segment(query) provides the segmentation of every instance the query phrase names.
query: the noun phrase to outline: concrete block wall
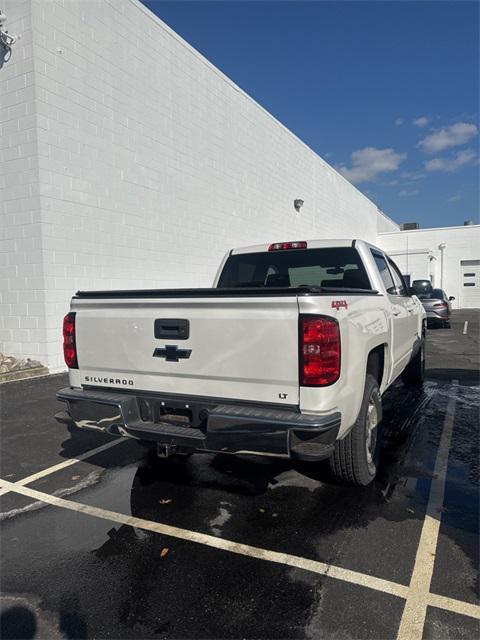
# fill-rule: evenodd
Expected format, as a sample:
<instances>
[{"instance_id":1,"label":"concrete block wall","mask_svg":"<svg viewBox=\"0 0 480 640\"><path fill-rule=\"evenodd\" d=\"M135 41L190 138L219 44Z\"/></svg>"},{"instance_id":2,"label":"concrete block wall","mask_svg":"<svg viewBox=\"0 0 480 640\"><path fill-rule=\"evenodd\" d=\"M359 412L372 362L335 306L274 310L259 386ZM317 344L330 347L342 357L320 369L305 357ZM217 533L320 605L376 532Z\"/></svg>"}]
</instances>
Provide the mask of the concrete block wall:
<instances>
[{"instance_id":1,"label":"concrete block wall","mask_svg":"<svg viewBox=\"0 0 480 640\"><path fill-rule=\"evenodd\" d=\"M11 0L1 7L9 16L6 27L10 33L21 34L21 38L14 47L13 58L0 69L0 351L22 357L29 356L45 362L47 358L45 287L43 265L45 257L42 245L41 212L39 189L39 150L37 142L37 119L35 107L35 82L31 11L30 0Z\"/></svg>"},{"instance_id":2,"label":"concrete block wall","mask_svg":"<svg viewBox=\"0 0 480 640\"><path fill-rule=\"evenodd\" d=\"M21 234L36 234L35 255L41 259L35 269L16 262L20 244L12 245L6 259L21 280L9 283L9 290L18 292L18 305L32 298L44 307L43 334L2 334L1 348L11 353L39 353L52 371L63 369L60 341L61 320L76 289L209 286L223 254L233 246L286 239L356 237L375 242L378 224L387 224L375 205L136 0L7 0L5 9L11 30L22 32L21 47L16 47L11 61L0 73L0 78L28 92L33 138L25 141L31 157L17 157L20 172L36 171L31 195L26 186L19 199L29 201L8 218L8 226L15 230L22 220L32 226ZM24 101L15 112L16 104L9 105L11 120L23 118ZM293 208L295 197L306 202L298 214ZM26 306L25 322L34 313L42 309ZM28 68L21 48L29 48ZM29 90L23 86L25 74L29 75Z\"/></svg>"},{"instance_id":3,"label":"concrete block wall","mask_svg":"<svg viewBox=\"0 0 480 640\"><path fill-rule=\"evenodd\" d=\"M399 225L390 218L379 209L377 217L377 233L382 233L395 232L400 230Z\"/></svg>"},{"instance_id":4,"label":"concrete block wall","mask_svg":"<svg viewBox=\"0 0 480 640\"><path fill-rule=\"evenodd\" d=\"M446 246L443 250L443 288L447 294L455 297L453 308L461 308L466 306L463 299L463 284L461 270L461 260L480 260L480 225L465 226L424 229L379 234L378 245L390 254L404 274L410 274L412 279L430 278L435 287L442 287L442 275L441 271L442 253L439 247L443 242Z\"/></svg>"}]
</instances>

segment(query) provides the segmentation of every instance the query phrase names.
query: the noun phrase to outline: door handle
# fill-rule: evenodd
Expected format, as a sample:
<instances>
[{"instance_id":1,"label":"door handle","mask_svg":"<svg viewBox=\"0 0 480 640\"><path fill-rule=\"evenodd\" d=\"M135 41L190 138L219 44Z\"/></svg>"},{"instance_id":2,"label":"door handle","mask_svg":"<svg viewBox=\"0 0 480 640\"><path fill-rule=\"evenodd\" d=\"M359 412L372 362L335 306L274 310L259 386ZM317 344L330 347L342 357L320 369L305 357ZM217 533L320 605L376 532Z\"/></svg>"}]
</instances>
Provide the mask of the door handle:
<instances>
[{"instance_id":1,"label":"door handle","mask_svg":"<svg viewBox=\"0 0 480 640\"><path fill-rule=\"evenodd\" d=\"M398 316L400 315L400 311L396 312L397 311L393 311L392 313L394 316Z\"/></svg>"},{"instance_id":2,"label":"door handle","mask_svg":"<svg viewBox=\"0 0 480 640\"><path fill-rule=\"evenodd\" d=\"M156 319L154 323L154 336L158 339L170 339L185 340L189 338L189 320L185 319Z\"/></svg>"}]
</instances>

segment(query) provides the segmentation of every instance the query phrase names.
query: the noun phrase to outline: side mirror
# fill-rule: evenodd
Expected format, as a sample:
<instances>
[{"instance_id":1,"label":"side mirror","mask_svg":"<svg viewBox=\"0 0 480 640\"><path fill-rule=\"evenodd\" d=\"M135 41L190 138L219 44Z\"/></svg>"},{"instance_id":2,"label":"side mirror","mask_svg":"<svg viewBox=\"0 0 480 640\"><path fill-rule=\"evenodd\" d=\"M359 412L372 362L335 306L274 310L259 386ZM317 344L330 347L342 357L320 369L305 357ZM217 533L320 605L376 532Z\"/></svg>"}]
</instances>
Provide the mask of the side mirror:
<instances>
[{"instance_id":1,"label":"side mirror","mask_svg":"<svg viewBox=\"0 0 480 640\"><path fill-rule=\"evenodd\" d=\"M450 296L449 299L449 301L451 301L455 300L455 297L454 296Z\"/></svg>"}]
</instances>

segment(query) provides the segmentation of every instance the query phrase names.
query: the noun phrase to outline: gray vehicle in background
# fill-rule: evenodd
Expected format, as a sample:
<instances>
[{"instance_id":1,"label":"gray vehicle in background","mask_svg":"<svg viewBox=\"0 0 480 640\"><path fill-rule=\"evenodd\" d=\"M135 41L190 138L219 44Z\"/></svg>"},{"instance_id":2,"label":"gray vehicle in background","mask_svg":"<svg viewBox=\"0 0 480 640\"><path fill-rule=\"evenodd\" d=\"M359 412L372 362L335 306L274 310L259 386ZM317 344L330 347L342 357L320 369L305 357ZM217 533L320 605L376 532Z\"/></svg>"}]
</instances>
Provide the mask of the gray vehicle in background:
<instances>
[{"instance_id":1,"label":"gray vehicle in background","mask_svg":"<svg viewBox=\"0 0 480 640\"><path fill-rule=\"evenodd\" d=\"M432 288L429 281L414 281L412 284L413 291L421 301L427 316L427 323L432 324L436 324L440 323L444 328L450 328L450 320L452 308L451 303L455 298L452 296L448 297L442 289L436 288Z\"/></svg>"}]
</instances>

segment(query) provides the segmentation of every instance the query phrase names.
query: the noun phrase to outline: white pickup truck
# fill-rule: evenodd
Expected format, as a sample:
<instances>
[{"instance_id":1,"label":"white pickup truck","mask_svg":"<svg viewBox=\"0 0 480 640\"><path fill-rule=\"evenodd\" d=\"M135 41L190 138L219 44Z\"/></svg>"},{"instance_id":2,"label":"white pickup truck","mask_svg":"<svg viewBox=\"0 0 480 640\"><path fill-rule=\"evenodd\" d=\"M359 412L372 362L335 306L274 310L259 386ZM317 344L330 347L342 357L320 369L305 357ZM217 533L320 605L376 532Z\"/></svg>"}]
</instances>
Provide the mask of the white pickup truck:
<instances>
[{"instance_id":1,"label":"white pickup truck","mask_svg":"<svg viewBox=\"0 0 480 640\"><path fill-rule=\"evenodd\" d=\"M425 313L419 300L410 294L396 265L382 250L359 240L313 240L253 246L231 250L220 266L213 288L189 289L78 292L72 300L71 310L64 319L64 353L71 385L57 393L57 399L67 403L67 410L56 415L60 422L137 439L155 446L160 456L200 451L258 455L314 461L329 458L333 474L343 482L366 486L375 476L378 464L383 392L400 376L407 385L422 385L424 367Z\"/></svg>"}]
</instances>

